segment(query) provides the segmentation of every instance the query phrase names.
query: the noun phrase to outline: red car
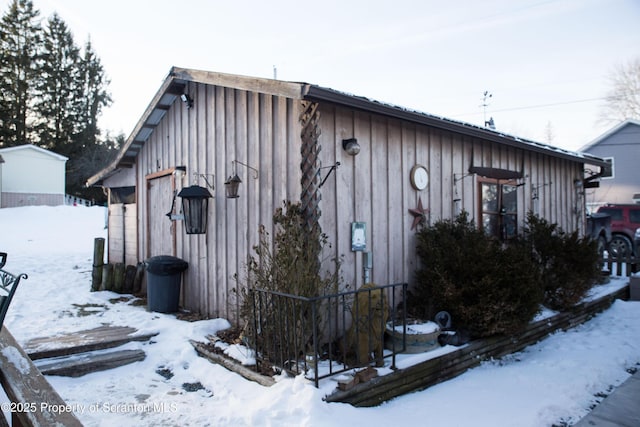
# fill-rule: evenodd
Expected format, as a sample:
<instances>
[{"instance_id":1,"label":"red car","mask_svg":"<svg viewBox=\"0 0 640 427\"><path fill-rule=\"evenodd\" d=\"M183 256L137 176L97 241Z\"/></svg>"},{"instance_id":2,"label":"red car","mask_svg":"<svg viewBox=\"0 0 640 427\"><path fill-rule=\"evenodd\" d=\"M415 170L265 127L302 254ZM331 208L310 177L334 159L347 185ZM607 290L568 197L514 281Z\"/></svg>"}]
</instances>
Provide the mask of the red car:
<instances>
[{"instance_id":1,"label":"red car","mask_svg":"<svg viewBox=\"0 0 640 427\"><path fill-rule=\"evenodd\" d=\"M611 228L612 238L609 247L609 254L614 258L623 257L634 254L635 249L634 238L636 231L640 226L640 204L608 204L599 208L597 212L607 214L611 216Z\"/></svg>"}]
</instances>

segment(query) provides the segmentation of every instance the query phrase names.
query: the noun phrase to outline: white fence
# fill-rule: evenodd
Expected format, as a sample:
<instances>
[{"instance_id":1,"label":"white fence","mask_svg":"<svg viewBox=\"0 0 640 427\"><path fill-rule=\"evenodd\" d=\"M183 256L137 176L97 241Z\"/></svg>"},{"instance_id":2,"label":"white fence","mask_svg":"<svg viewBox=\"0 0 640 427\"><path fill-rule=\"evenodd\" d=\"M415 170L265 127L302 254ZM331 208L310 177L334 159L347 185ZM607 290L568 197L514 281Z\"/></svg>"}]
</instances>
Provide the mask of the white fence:
<instances>
[{"instance_id":1,"label":"white fence","mask_svg":"<svg viewBox=\"0 0 640 427\"><path fill-rule=\"evenodd\" d=\"M72 206L91 206L95 203L94 202L74 196L67 194L65 194L65 205Z\"/></svg>"}]
</instances>

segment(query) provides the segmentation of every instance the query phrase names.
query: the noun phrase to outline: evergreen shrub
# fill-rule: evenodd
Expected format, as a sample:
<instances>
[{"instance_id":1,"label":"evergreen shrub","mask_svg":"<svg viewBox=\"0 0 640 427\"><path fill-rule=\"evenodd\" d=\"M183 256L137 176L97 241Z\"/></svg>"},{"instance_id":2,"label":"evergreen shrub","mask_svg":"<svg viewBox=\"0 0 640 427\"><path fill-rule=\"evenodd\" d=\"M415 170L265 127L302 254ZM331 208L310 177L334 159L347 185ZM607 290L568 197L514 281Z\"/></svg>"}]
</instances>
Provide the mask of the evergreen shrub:
<instances>
[{"instance_id":1,"label":"evergreen shrub","mask_svg":"<svg viewBox=\"0 0 640 427\"><path fill-rule=\"evenodd\" d=\"M550 309L562 311L570 310L573 306L583 299L591 288L600 279L599 257L597 249L597 242L588 238L580 238L577 232L567 233L563 232L557 224L553 224L529 212L526 221L524 239L532 254L532 258L537 265L540 274L544 297L543 304Z\"/></svg>"},{"instance_id":2,"label":"evergreen shrub","mask_svg":"<svg viewBox=\"0 0 640 427\"><path fill-rule=\"evenodd\" d=\"M422 228L417 235L417 252L421 265L416 274L416 281L408 300L410 314L423 319L432 319L438 311L445 310L451 314L456 326L468 329L473 337L484 337L497 334L510 334L519 330L533 319L542 300L542 290L539 284L538 271L532 261L528 248L519 241L505 246L479 229L468 218L468 213L464 212L453 220L442 220L429 227Z\"/></svg>"}]
</instances>

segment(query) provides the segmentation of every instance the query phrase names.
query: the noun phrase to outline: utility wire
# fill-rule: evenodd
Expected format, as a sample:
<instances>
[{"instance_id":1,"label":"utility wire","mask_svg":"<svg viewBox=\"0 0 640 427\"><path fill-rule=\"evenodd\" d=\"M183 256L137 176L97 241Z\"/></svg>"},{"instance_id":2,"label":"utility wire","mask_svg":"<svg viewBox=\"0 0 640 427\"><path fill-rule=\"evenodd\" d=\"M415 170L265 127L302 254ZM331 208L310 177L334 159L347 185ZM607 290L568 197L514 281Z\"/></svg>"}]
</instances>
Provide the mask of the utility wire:
<instances>
[{"instance_id":1,"label":"utility wire","mask_svg":"<svg viewBox=\"0 0 640 427\"><path fill-rule=\"evenodd\" d=\"M515 111L540 108L545 108L557 106L591 102L612 100L618 98L624 98L621 96L617 97L607 96L605 97L593 98L577 100L560 102L544 104L540 104L528 106L517 107L513 107L501 109L491 110L489 112L493 113ZM455 114L451 117L457 117L473 115L477 115L479 112L474 112L473 113L469 113Z\"/></svg>"}]
</instances>

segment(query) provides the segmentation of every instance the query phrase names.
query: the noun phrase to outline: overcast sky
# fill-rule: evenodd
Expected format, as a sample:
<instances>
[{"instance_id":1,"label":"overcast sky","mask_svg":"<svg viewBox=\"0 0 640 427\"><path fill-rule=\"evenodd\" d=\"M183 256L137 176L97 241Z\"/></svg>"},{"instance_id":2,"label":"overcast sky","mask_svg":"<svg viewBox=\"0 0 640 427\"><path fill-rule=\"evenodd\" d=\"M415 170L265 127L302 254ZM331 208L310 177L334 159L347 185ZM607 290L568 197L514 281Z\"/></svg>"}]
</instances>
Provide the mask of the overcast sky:
<instances>
[{"instance_id":1,"label":"overcast sky","mask_svg":"<svg viewBox=\"0 0 640 427\"><path fill-rule=\"evenodd\" d=\"M607 78L615 66L640 56L640 0L414 0L321 0L222 1L214 0L32 0L44 19L56 11L70 28L78 45L83 45L89 37L111 81L109 88L115 102L101 117L101 128L129 135L172 66L271 78L276 70L278 79L311 83L440 116L483 126L484 122L483 94L488 91L486 118L493 117L498 131L546 143L550 127L553 145L574 150L592 141L614 125L597 122L608 86ZM11 0L0 0L3 14Z\"/></svg>"}]
</instances>

